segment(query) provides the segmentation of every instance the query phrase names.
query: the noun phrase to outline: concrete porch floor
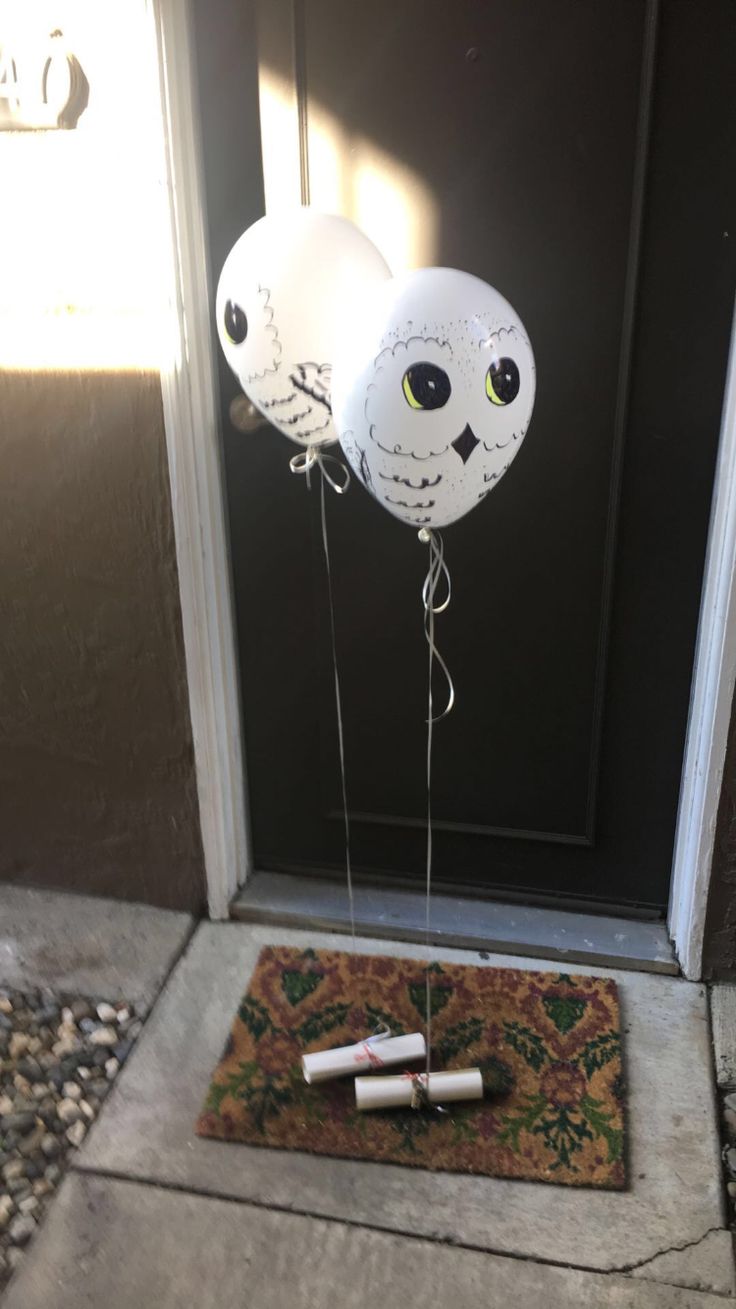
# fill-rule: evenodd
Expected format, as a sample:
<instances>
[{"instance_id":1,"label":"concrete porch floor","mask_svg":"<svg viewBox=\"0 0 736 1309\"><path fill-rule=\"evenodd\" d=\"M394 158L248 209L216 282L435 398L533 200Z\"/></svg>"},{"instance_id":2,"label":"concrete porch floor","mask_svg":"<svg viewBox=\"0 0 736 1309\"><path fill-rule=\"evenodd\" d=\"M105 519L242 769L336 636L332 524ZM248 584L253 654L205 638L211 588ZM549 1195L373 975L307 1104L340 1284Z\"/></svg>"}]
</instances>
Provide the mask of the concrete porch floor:
<instances>
[{"instance_id":1,"label":"concrete porch floor","mask_svg":"<svg viewBox=\"0 0 736 1309\"><path fill-rule=\"evenodd\" d=\"M178 950L169 935L161 945L161 969L174 966L134 1051L6 1296L2 1309L134 1309L193 1304L203 1309L285 1309L294 1306L344 1306L387 1299L412 1307L449 1298L456 1309L500 1302L532 1309L615 1306L709 1309L736 1297L731 1236L725 1224L706 988L672 977L574 965L577 973L615 975L621 991L628 1087L629 1191L614 1193L417 1170L200 1140L192 1128L240 998L262 944L279 943L346 948L344 936L244 924L201 924L175 963L190 928L181 923ZM359 939L358 950L423 958L421 946ZM509 956L482 959L474 952L441 948L436 958L508 967ZM97 932L120 931L127 906L109 906ZM550 968L543 960L515 959L517 966Z\"/></svg>"}]
</instances>

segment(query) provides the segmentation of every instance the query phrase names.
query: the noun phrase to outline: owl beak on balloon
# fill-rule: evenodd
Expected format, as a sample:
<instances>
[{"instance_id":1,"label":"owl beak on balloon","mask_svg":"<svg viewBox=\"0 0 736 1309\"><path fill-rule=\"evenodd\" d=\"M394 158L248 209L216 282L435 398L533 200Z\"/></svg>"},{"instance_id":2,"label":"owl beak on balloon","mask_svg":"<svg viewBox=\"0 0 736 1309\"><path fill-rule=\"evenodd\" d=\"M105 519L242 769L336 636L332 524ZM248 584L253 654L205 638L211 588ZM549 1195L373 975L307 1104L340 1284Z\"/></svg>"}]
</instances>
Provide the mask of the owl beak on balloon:
<instances>
[{"instance_id":1,"label":"owl beak on balloon","mask_svg":"<svg viewBox=\"0 0 736 1309\"><path fill-rule=\"evenodd\" d=\"M459 456L465 465L476 447L480 442L473 432L470 426L466 425L463 431L455 440L451 442L451 446Z\"/></svg>"}]
</instances>

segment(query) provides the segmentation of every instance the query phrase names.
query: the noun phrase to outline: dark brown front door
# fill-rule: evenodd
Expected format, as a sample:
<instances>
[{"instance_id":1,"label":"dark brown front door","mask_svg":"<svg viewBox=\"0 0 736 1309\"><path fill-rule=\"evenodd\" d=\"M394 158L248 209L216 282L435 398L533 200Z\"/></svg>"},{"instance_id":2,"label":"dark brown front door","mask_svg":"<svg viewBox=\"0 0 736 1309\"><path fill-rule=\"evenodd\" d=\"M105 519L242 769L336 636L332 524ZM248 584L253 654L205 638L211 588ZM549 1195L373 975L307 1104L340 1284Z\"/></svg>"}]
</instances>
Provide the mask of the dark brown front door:
<instances>
[{"instance_id":1,"label":"dark brown front door","mask_svg":"<svg viewBox=\"0 0 736 1309\"><path fill-rule=\"evenodd\" d=\"M535 348L538 385L536 410L524 448L492 496L444 534L455 597L437 632L459 694L456 709L435 733L435 877L503 897L560 898L659 911L667 901L688 701L734 289L735 199L733 69L736 64L736 14L729 0L643 2L552 0L375 1L361 6L328 0L289 5L270 0L268 68L300 101L305 188L324 116L339 127L331 146L346 177L359 141L418 179L433 205L432 262L467 269L497 286L521 313ZM237 388L221 361L224 439L256 865L276 869L340 869L343 855L334 719L316 500L286 469L293 448L271 429L246 437L229 426L226 406ZM426 556L411 530L391 518L355 483L347 497L329 503L355 864L370 874L418 876L423 862L425 654L418 597ZM199 60L213 275L239 232L262 211L255 23L247 4L197 2ZM342 211L356 217L363 201L355 184L342 190Z\"/></svg>"}]
</instances>

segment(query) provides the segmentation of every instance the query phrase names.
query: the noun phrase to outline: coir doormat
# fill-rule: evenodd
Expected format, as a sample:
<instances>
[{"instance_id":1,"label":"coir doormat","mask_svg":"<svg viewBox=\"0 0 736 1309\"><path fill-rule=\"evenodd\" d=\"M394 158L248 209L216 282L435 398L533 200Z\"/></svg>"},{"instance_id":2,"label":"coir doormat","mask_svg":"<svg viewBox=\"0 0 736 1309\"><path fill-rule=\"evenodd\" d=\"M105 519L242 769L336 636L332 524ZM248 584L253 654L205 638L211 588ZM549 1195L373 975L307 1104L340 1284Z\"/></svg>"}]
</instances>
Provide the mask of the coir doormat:
<instances>
[{"instance_id":1,"label":"coir doormat","mask_svg":"<svg viewBox=\"0 0 736 1309\"><path fill-rule=\"evenodd\" d=\"M433 1069L480 1066L484 1077L485 1100L449 1105L446 1115L430 1110L355 1111L353 1078L307 1086L301 1072L301 1054L358 1042L385 1022L395 1035L424 1030L425 976L421 961L270 945L263 949L236 1017L197 1126L198 1135L230 1141L458 1172L619 1189L625 1185L623 1146L624 1128L620 1026L617 990L614 980L503 968L431 964L431 992Z\"/></svg>"}]
</instances>

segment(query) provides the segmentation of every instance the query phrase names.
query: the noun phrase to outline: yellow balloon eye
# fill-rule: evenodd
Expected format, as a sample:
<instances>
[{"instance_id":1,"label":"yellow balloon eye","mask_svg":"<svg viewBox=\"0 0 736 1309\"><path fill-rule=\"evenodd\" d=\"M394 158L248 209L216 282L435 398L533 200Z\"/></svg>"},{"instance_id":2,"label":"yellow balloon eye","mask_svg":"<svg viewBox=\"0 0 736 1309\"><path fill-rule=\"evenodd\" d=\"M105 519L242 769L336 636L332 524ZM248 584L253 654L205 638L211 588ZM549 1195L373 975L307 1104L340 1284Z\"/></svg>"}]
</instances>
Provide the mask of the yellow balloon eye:
<instances>
[{"instance_id":1,"label":"yellow balloon eye","mask_svg":"<svg viewBox=\"0 0 736 1309\"><path fill-rule=\"evenodd\" d=\"M445 405L451 394L450 379L444 370L430 363L422 362L411 366L405 373L402 380L402 388L404 396L410 406L416 410L428 410L439 409Z\"/></svg>"},{"instance_id":2,"label":"yellow balloon eye","mask_svg":"<svg viewBox=\"0 0 736 1309\"><path fill-rule=\"evenodd\" d=\"M486 375L486 393L489 400L495 405L503 406L512 402L518 394L520 387L520 377L518 367L511 358L503 358L490 365Z\"/></svg>"}]
</instances>

